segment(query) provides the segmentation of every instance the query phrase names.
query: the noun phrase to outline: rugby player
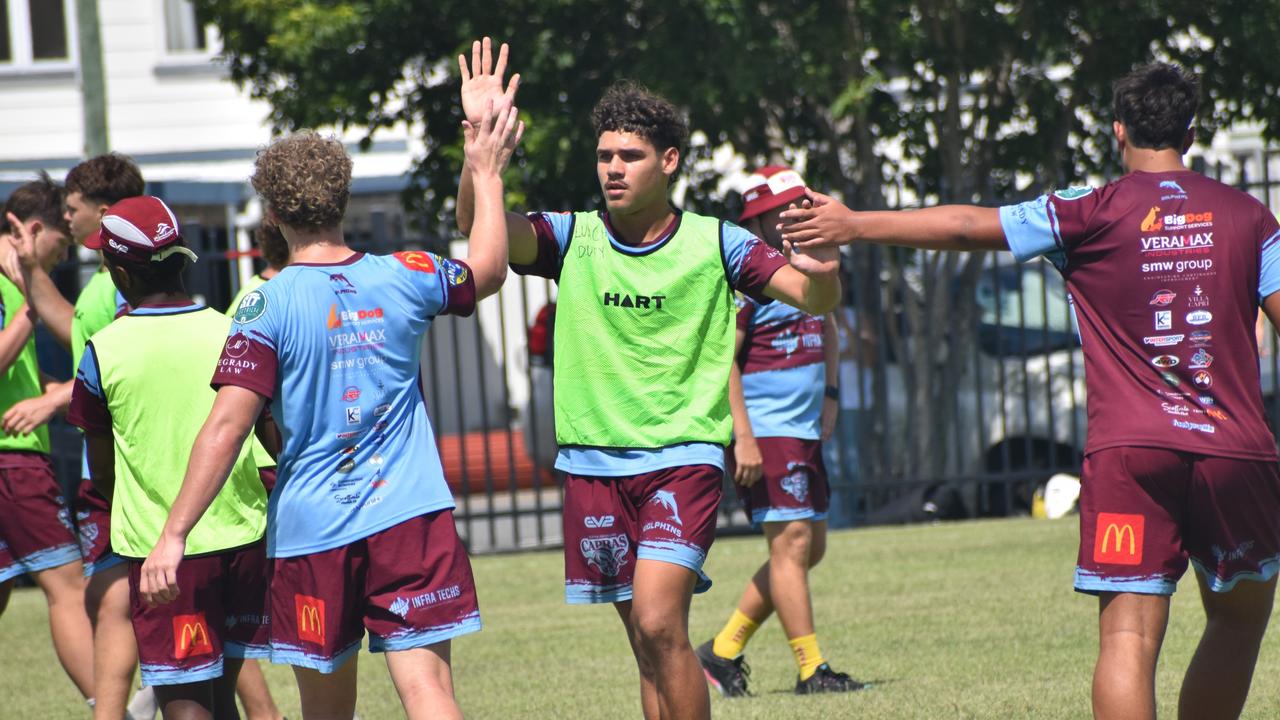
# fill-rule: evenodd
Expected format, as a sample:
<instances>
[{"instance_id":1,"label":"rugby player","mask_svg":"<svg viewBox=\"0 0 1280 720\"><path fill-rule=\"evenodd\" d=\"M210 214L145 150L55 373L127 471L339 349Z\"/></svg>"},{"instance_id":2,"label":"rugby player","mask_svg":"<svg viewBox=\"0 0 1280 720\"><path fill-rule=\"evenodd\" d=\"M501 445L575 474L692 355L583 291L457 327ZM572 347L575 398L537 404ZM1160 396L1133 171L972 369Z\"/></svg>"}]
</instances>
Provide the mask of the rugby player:
<instances>
[{"instance_id":1,"label":"rugby player","mask_svg":"<svg viewBox=\"0 0 1280 720\"><path fill-rule=\"evenodd\" d=\"M351 185L351 159L339 141L304 132L278 140L259 154L252 179L270 222L280 228L289 244L291 265L242 300L213 379L218 398L193 449L182 491L143 572L142 596L150 602L174 601L185 540L218 490L238 449L269 400L283 436L278 483L270 498L267 551L272 563L270 596L272 661L293 664L305 718L351 718L356 702L356 656L367 628L372 652L382 652L408 717L460 718L454 697L450 661L452 638L481 629L470 562L454 527L452 497L444 478L418 378L422 337L434 317L443 314L471 315L478 299L497 292L507 273L501 175L524 128L510 105L464 125L466 162L475 181L478 220L470 235L470 253L465 263L418 251L379 257L351 251L345 243L342 224Z\"/></svg>"},{"instance_id":2,"label":"rugby player","mask_svg":"<svg viewBox=\"0 0 1280 720\"><path fill-rule=\"evenodd\" d=\"M178 602L160 607L145 605L138 596L142 560L155 545L179 485L191 445L216 397L205 381L216 366L231 321L222 314L192 301L183 287L182 272L196 257L185 245L176 217L160 199L143 195L115 203L104 212L99 235L86 240L86 247L101 251L111 279L133 309L90 337L77 372L68 420L85 430L91 477L102 496L110 498L112 548L127 561L132 623L145 685L152 687L165 718L237 718L234 689L242 659L267 656L266 565L263 540L267 499L247 442L238 451L229 479L202 522L191 533L184 550L190 556L175 580L181 590Z\"/></svg>"},{"instance_id":3,"label":"rugby player","mask_svg":"<svg viewBox=\"0 0 1280 720\"><path fill-rule=\"evenodd\" d=\"M557 279L559 317L554 334L554 403L559 454L555 467L566 474L563 518L568 603L613 603L625 627L639 668L643 712L647 718L701 718L709 716L709 694L687 634L691 595L711 586L701 569L714 535L723 475L724 449L732 436L727 386L734 353L734 289L765 303L777 298L812 313L827 313L839 298L838 250L784 257L738 226L671 207L669 194L689 132L685 121L669 102L630 82L611 86L591 114L597 136L596 169L605 204L602 210L573 213L509 213L506 228L513 271ZM471 62L460 56L463 112L473 123L487 104L509 104L519 76L504 85L508 49L503 44L495 62L489 38L473 44ZM457 224L464 234L473 226L474 179L463 170L457 206Z\"/></svg>"},{"instance_id":4,"label":"rugby player","mask_svg":"<svg viewBox=\"0 0 1280 720\"><path fill-rule=\"evenodd\" d=\"M807 573L825 556L830 491L822 446L834 430L838 409L838 344L834 314L818 317L780 303L764 305L742 295L738 300L735 364L731 372L730 387L734 440L727 457L734 480L752 524L763 528L770 555L747 584L737 606L721 632L695 650L709 683L728 698L748 694L748 676L743 652L753 633L776 610L798 667L796 694L854 691L864 687L847 674L833 671L822 654L815 632ZM804 199L804 180L792 169L769 165L751 175L739 223L776 250L783 249L777 223L782 209Z\"/></svg>"},{"instance_id":5,"label":"rugby player","mask_svg":"<svg viewBox=\"0 0 1280 720\"><path fill-rule=\"evenodd\" d=\"M1084 349L1089 418L1080 513L1081 534L1074 588L1099 597L1099 653L1093 677L1093 711L1098 718L1154 718L1155 672L1175 586L1191 561L1208 621L1182 684L1178 712L1183 718L1237 717L1245 702L1257 656L1271 611L1280 559L1280 484L1275 440L1264 417L1254 322L1259 304L1273 324L1280 325L1280 232L1275 217L1253 197L1187 169L1181 160L1194 138L1192 122L1201 98L1196 77L1175 66L1155 63L1133 71L1114 83L1114 134L1127 175L1102 187L1069 189L998 209L946 206L910 212L855 213L827 196L808 191L814 206L783 212L784 238L808 248L863 241L935 250L1011 250L1020 261L1045 256L1061 271L1072 298Z\"/></svg>"},{"instance_id":6,"label":"rugby player","mask_svg":"<svg viewBox=\"0 0 1280 720\"><path fill-rule=\"evenodd\" d=\"M46 597L54 649L61 664L84 698L93 705L92 631L85 607L85 580L70 511L53 470L47 429L44 422L0 434L0 584L24 573L30 574ZM6 413L18 404L41 396L44 382L38 368L33 333L37 315L23 296L28 286L19 272L17 284L8 277L0 277L0 372L0 413ZM72 239L62 215L63 189L45 175L17 188L4 205L10 233L24 237L30 245L29 259L46 272L65 256Z\"/></svg>"}]
</instances>

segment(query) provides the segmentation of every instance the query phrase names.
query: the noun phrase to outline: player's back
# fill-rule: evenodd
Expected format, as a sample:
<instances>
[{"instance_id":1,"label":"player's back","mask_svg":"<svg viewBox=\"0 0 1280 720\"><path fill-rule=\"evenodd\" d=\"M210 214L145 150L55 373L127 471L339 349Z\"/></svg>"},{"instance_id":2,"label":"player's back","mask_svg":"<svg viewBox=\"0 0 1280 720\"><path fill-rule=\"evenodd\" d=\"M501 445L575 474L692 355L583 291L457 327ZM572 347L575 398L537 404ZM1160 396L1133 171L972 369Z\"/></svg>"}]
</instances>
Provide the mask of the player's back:
<instances>
[{"instance_id":1,"label":"player's back","mask_svg":"<svg viewBox=\"0 0 1280 720\"><path fill-rule=\"evenodd\" d=\"M805 439L818 439L825 374L823 337L824 319L780 302L762 304L741 295L737 298L739 328L746 332L742 350L738 355L744 397L754 433L757 437L793 437Z\"/></svg>"},{"instance_id":2,"label":"player's back","mask_svg":"<svg viewBox=\"0 0 1280 720\"><path fill-rule=\"evenodd\" d=\"M1058 261L1073 297L1084 345L1089 396L1090 451L1118 445L1175 446L1191 451L1259 459L1273 458L1276 452L1262 412L1255 334L1263 242L1274 233L1275 220L1256 199L1191 170L1155 173L1135 172L1094 192L1060 194L1049 201L1050 220L1056 223L1066 259Z\"/></svg>"},{"instance_id":3,"label":"player's back","mask_svg":"<svg viewBox=\"0 0 1280 720\"><path fill-rule=\"evenodd\" d=\"M258 372L254 343L273 348L276 366L271 408L283 438L277 489L271 499L268 553L280 557L320 551L357 540L409 518L453 506L426 413L418 376L421 340L433 317L448 307L450 288L466 283L466 268L426 253L405 253L394 256L355 255L342 265L292 264L260 289L249 293L235 314L237 334L228 339L219 373Z\"/></svg>"}]
</instances>

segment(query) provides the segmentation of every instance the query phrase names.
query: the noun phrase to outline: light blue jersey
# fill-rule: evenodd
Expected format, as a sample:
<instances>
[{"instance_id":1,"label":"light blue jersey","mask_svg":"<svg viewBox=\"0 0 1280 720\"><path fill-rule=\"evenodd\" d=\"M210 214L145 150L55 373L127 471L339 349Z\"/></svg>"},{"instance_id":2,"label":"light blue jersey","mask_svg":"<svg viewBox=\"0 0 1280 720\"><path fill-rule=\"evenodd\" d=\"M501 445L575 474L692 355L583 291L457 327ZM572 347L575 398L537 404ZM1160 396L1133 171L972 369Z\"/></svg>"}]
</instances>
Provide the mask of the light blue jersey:
<instances>
[{"instance_id":1,"label":"light blue jersey","mask_svg":"<svg viewBox=\"0 0 1280 720\"><path fill-rule=\"evenodd\" d=\"M349 544L417 516L454 507L426 410L418 373L422 338L435 316L442 314L470 315L475 305L474 285L467 265L422 251L386 256L357 254L344 263L331 265L293 264L241 301L212 384L244 386L268 398L283 439L276 486L268 507L268 556L287 557L318 552Z\"/></svg>"}]
</instances>

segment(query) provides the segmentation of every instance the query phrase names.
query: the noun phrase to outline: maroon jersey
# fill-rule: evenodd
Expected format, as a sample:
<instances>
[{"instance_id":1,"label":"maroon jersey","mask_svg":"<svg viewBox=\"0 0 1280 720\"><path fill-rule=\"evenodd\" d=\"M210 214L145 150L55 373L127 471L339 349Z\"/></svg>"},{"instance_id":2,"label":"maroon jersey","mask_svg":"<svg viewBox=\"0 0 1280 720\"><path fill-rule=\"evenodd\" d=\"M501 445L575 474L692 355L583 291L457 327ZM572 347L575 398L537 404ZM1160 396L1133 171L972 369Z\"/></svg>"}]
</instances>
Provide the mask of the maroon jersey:
<instances>
[{"instance_id":1,"label":"maroon jersey","mask_svg":"<svg viewBox=\"0 0 1280 720\"><path fill-rule=\"evenodd\" d=\"M1155 173L1135 172L1101 188L1063 191L999 210L1009 247L1020 261L1045 254L1064 276L1079 326L1086 369L1088 428L1086 453L1121 446L1162 447L1208 455L1276 461L1276 445L1263 411L1255 325L1260 296L1280 289L1280 265L1273 256L1280 251L1280 227L1267 209L1252 197L1190 170Z\"/></svg>"}]
</instances>

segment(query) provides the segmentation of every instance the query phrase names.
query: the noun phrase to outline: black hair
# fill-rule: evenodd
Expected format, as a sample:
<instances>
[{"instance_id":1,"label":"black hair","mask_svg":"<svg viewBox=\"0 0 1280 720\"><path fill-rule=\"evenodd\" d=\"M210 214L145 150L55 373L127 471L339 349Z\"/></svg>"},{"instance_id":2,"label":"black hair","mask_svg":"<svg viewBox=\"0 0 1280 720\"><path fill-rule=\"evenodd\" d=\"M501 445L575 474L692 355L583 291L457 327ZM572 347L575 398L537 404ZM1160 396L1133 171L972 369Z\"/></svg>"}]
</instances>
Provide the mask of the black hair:
<instances>
[{"instance_id":1,"label":"black hair","mask_svg":"<svg viewBox=\"0 0 1280 720\"><path fill-rule=\"evenodd\" d=\"M164 293L185 293L183 273L191 259L181 253L176 253L158 262L146 261L124 261L109 252L103 252L103 258L107 265L124 273L129 277L131 287L128 299L131 303L135 298Z\"/></svg>"},{"instance_id":2,"label":"black hair","mask_svg":"<svg viewBox=\"0 0 1280 720\"><path fill-rule=\"evenodd\" d=\"M650 142L660 153L670 148L675 148L683 155L689 136L688 124L683 116L671 102L651 92L643 86L633 81L624 80L615 83L607 89L592 111L591 120L597 136L607 131L635 133Z\"/></svg>"},{"instance_id":3,"label":"black hair","mask_svg":"<svg viewBox=\"0 0 1280 720\"><path fill-rule=\"evenodd\" d=\"M1113 105L1115 118L1124 125L1128 143L1134 147L1158 150L1173 148L1181 152L1199 102L1199 83L1194 75L1175 65L1163 63L1153 63L1138 68L1117 80L1113 86Z\"/></svg>"},{"instance_id":4,"label":"black hair","mask_svg":"<svg viewBox=\"0 0 1280 720\"><path fill-rule=\"evenodd\" d=\"M4 212L13 214L23 222L33 219L38 219L48 226L70 235L70 228L64 216L63 207L66 191L45 172L40 171L36 180L23 184L11 193L4 205ZM8 227L6 218L0 218L5 221L3 226Z\"/></svg>"}]
</instances>

